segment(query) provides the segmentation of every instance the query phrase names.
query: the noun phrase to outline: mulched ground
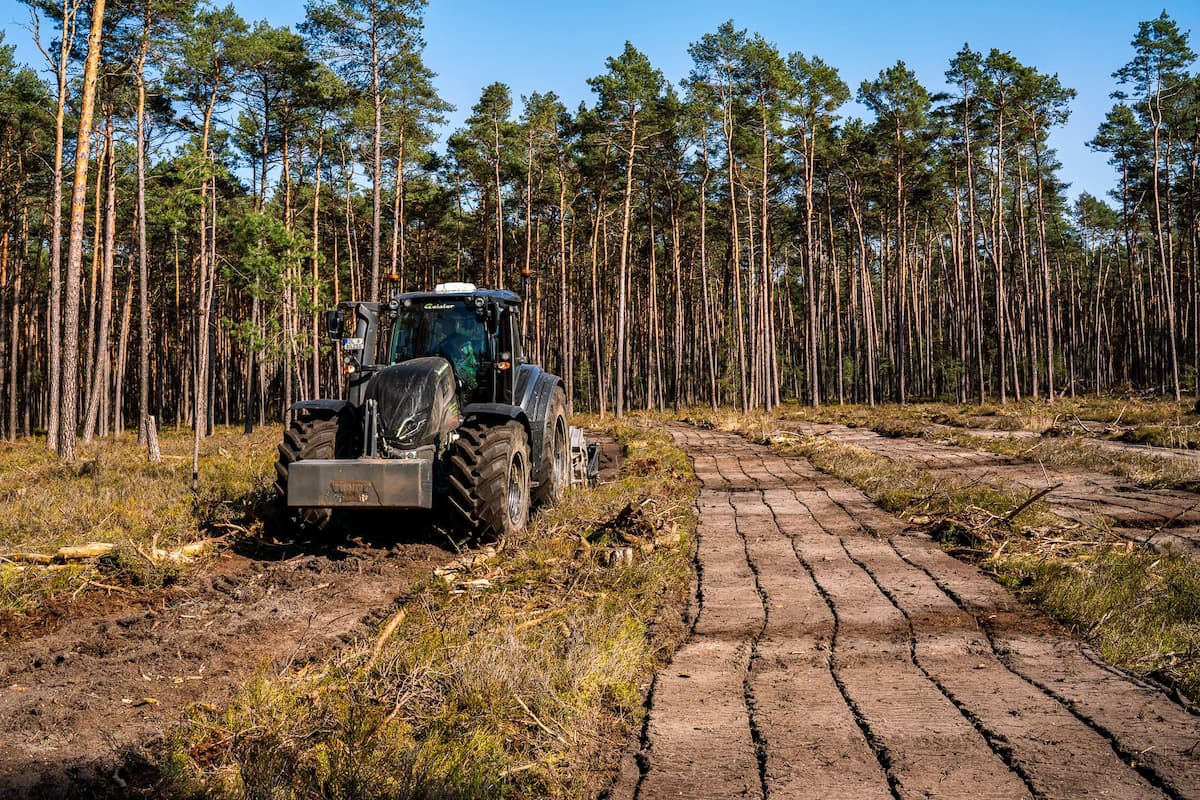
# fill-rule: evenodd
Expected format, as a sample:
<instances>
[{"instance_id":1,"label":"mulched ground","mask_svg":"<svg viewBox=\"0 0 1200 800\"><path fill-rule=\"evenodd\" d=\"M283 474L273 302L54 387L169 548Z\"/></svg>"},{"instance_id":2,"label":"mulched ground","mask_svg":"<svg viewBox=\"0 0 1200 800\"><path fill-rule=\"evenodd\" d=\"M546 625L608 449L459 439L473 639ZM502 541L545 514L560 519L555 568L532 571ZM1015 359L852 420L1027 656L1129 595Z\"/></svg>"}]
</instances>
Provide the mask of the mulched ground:
<instances>
[{"instance_id":1,"label":"mulched ground","mask_svg":"<svg viewBox=\"0 0 1200 800\"><path fill-rule=\"evenodd\" d=\"M1096 654L969 565L947 556L930 540L879 509L856 489L813 468L806 460L777 453L733 435L679 427L675 437L691 454L700 480L697 579L691 637L652 684L647 725L610 794L614 798L871 798L960 797L1115 798L1200 798L1200 720L1159 689L1109 666Z\"/></svg>"}]
</instances>

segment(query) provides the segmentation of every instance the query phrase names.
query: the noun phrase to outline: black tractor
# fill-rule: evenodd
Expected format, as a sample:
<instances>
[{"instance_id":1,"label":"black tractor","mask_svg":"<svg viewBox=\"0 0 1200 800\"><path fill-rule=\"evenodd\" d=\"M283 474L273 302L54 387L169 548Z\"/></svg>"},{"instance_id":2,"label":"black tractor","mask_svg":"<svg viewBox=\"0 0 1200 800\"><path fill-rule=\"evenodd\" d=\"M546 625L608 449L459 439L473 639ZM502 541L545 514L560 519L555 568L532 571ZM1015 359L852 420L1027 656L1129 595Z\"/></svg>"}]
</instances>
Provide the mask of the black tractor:
<instances>
[{"instance_id":1,"label":"black tractor","mask_svg":"<svg viewBox=\"0 0 1200 800\"><path fill-rule=\"evenodd\" d=\"M504 536L524 530L532 506L556 502L575 477L595 477L596 454L570 426L569 409L561 379L527 362L521 347L521 297L509 291L480 289L471 284L439 284L434 291L401 294L384 303L344 302L327 314L328 335L340 343L347 382L346 399L314 399L293 404L276 465L277 483L294 522L308 528L322 528L335 509L441 509L452 532L465 538Z\"/></svg>"}]
</instances>

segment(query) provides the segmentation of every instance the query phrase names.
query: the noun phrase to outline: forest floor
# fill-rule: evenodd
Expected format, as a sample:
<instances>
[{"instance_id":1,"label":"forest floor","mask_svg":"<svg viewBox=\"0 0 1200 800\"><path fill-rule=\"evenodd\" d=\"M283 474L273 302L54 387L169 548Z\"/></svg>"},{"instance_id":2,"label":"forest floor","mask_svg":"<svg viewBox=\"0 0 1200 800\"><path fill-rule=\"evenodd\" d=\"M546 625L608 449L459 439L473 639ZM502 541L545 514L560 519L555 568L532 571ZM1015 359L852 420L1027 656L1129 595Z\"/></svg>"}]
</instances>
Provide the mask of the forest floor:
<instances>
[{"instance_id":1,"label":"forest floor","mask_svg":"<svg viewBox=\"0 0 1200 800\"><path fill-rule=\"evenodd\" d=\"M775 415L690 412L687 424L645 416L608 439L606 483L536 517L527 540L458 554L429 520L364 515L345 518L334 535L311 541L290 541L261 520L274 437L263 433L244 456L233 433L208 445L209 495L182 516L170 510L185 501L183 466L137 467L136 453L97 451L83 467L65 471L40 454L0 450L0 497L12 511L0 541L26 552L112 539L119 547L97 558L38 565L9 558L0 569L0 796L354 796L587 797L1145 797L1200 798L1200 718L1190 700L1200 688L1200 506L1189 405L1106 401L1080 405L959 408L950 406L782 408ZM221 540L192 561L158 563L146 555L197 540ZM132 476L146 482L141 505L119 489Z\"/></svg>"},{"instance_id":2,"label":"forest floor","mask_svg":"<svg viewBox=\"0 0 1200 800\"><path fill-rule=\"evenodd\" d=\"M114 612L93 616L80 609L52 632L10 644L0 654L0 792L52 797L69 786L136 781L138 776L122 773L138 763L141 747L183 720L192 702L219 705L257 668L281 672L348 642L355 632L382 618L405 594L410 583L454 556L437 542L419 535L400 544L392 536L356 537L282 545L247 539L219 553L191 576L149 602L136 603Z\"/></svg>"},{"instance_id":3,"label":"forest floor","mask_svg":"<svg viewBox=\"0 0 1200 800\"><path fill-rule=\"evenodd\" d=\"M227 722L226 709L264 681L287 682L375 637L384 621L427 592L435 571L450 563L452 575L467 574L473 555L463 555L427 516L360 513L336 518L334 530L298 541L260 520L185 564L177 564L171 580L147 589L136 572L116 570L102 555L57 571L52 584L28 576L51 565L29 564L9 577L5 641L0 650L0 797L104 797L188 795L197 790L197 773L174 769L165 735L204 737L213 729L206 717ZM68 547L97 537L86 523L94 508L80 508L70 533L58 530L7 536L6 546L30 544L48 552L64 541ZM614 482L621 462L621 446L602 433L601 481ZM128 454L98 448L94 459L106 461L109 473L143 470ZM49 489L43 483L30 491L75 495L80 470L69 470ZM258 464L263 444L258 437L244 443L246 461ZM619 507L638 496L628 485L609 492ZM150 544L122 538L123 548L144 553ZM212 759L220 744L205 738L203 756ZM478 562L496 562L494 546ZM213 450L231 448L234 441L221 441ZM206 533L193 523L192 539ZM246 490L253 494L259 481L249 481ZM112 499L104 486L96 494ZM576 512L590 507L575 501ZM10 571L21 562L7 560Z\"/></svg>"}]
</instances>

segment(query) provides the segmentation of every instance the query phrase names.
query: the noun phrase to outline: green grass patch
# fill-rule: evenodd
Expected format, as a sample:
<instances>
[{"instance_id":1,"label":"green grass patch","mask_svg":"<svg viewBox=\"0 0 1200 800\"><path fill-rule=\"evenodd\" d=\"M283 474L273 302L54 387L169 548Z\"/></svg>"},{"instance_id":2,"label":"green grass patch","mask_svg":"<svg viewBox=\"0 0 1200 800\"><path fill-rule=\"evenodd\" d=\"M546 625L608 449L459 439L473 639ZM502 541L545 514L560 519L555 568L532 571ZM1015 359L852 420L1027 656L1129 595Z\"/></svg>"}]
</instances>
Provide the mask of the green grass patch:
<instances>
[{"instance_id":1,"label":"green grass patch","mask_svg":"<svg viewBox=\"0 0 1200 800\"><path fill-rule=\"evenodd\" d=\"M689 585L694 527L694 481L687 458L663 431L634 424L615 429L628 454L620 480L591 490L572 489L560 504L537 515L523 537L464 555L452 570L424 581L390 623L331 660L282 675L261 674L221 710L199 710L173 740L162 763L174 794L240 798L436 798L577 797L593 794L607 782L630 733L643 721L642 688L686 634L681 615Z\"/></svg>"}]
</instances>

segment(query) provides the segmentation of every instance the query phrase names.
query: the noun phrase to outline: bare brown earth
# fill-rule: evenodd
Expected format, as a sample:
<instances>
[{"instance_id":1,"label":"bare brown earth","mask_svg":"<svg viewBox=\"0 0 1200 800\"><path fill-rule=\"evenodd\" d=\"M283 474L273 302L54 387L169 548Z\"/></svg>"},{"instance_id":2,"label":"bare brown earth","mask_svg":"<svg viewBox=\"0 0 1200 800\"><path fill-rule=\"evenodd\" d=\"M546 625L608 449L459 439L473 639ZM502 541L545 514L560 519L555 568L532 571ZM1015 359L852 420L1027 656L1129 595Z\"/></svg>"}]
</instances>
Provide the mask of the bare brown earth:
<instances>
[{"instance_id":1,"label":"bare brown earth","mask_svg":"<svg viewBox=\"0 0 1200 800\"><path fill-rule=\"evenodd\" d=\"M914 438L889 438L867 429L837 425L789 422L786 428L806 436L817 436L846 445L854 445L891 460L911 464L936 473L943 472L980 485L1024 490L1030 493L1055 486L1045 497L1050 511L1063 519L1083 525L1100 525L1128 538L1158 546L1169 545L1180 552L1200 557L1200 494L1181 490L1141 488L1126 479L1077 467L1055 466ZM1164 451L1167 457L1193 461L1196 454L1117 442L1096 441L1088 445L1111 448ZM1195 473L1200 480L1200 461Z\"/></svg>"},{"instance_id":2,"label":"bare brown earth","mask_svg":"<svg viewBox=\"0 0 1200 800\"><path fill-rule=\"evenodd\" d=\"M651 687L648 718L640 741L610 793L613 798L955 798L1200 797L1200 720L1157 688L1105 664L1099 656L970 566L948 556L925 536L883 512L850 485L819 472L804 459L786 456L733 435L679 427L675 438L691 453L700 482L697 575L691 636ZM948 469L996 469L1006 465L976 462L971 455L934 451ZM1078 509L1083 500L1064 500L1064 509Z\"/></svg>"},{"instance_id":3,"label":"bare brown earth","mask_svg":"<svg viewBox=\"0 0 1200 800\"><path fill-rule=\"evenodd\" d=\"M283 546L247 541L218 556L214 564L155 606L70 621L51 634L22 641L0 652L0 796L52 796L98 781L114 789L136 776L124 775L142 747L181 720L192 702L219 704L257 668L285 669L339 645L401 601L412 580L453 556L431 539L426 530L397 531L373 541L351 538Z\"/></svg>"}]
</instances>

